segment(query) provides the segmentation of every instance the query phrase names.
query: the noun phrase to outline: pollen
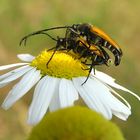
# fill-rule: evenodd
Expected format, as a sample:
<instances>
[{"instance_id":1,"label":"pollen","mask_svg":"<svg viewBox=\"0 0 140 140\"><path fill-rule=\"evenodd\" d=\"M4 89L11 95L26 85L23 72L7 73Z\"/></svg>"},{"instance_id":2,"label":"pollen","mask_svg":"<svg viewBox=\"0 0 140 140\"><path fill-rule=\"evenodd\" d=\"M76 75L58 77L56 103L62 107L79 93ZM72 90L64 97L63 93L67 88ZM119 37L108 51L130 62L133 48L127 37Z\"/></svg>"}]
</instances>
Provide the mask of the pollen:
<instances>
[{"instance_id":1,"label":"pollen","mask_svg":"<svg viewBox=\"0 0 140 140\"><path fill-rule=\"evenodd\" d=\"M67 52L61 51L56 52L52 58L48 65L47 64L47 63L50 59L53 53L53 51L48 51L46 50L42 52L31 62L31 66L35 67L39 70L41 71L42 76L46 76L47 75L55 77L60 78L72 79L74 77L78 77L87 76L88 74L88 70L86 70L88 67L86 65L82 64L80 60L75 58L73 55Z\"/></svg>"}]
</instances>

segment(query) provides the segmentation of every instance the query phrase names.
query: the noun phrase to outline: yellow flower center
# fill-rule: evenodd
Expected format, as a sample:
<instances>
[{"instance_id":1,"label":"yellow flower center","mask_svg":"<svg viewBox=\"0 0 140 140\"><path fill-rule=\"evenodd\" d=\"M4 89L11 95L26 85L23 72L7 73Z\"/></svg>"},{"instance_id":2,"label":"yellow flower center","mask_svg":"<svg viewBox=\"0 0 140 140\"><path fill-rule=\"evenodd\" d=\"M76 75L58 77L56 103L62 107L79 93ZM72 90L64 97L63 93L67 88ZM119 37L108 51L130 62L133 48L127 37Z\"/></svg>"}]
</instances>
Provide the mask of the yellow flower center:
<instances>
[{"instance_id":1,"label":"yellow flower center","mask_svg":"<svg viewBox=\"0 0 140 140\"><path fill-rule=\"evenodd\" d=\"M71 78L76 77L86 76L88 75L88 71L84 69L87 69L87 66L83 65L79 59L75 59L75 57L73 55L66 52L60 52L60 51L55 53L48 65L47 64L47 63L50 59L53 53L53 51L47 51L45 50L40 54L31 62L31 66L35 67L39 70L41 71L42 76L48 75L51 76L60 78L73 79Z\"/></svg>"}]
</instances>

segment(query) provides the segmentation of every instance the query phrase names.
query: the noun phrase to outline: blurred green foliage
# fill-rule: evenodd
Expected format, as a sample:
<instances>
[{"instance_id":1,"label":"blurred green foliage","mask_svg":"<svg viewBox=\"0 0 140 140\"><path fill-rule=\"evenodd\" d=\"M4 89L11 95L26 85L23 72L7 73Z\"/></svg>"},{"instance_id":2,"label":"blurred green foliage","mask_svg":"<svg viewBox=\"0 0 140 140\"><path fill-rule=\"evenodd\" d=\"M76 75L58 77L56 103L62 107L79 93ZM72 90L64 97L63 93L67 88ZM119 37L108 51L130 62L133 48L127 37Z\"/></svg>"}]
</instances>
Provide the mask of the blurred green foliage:
<instances>
[{"instance_id":1,"label":"blurred green foliage","mask_svg":"<svg viewBox=\"0 0 140 140\"><path fill-rule=\"evenodd\" d=\"M19 42L21 38L25 35L29 33L37 30L55 26L66 25L71 25L75 23L80 23L87 22L97 26L102 29L119 43L122 47L124 55L122 59L121 65L117 67L110 67L108 68L104 66L98 68L116 78L119 83L132 90L140 95L140 88L139 84L140 78L140 72L139 55L140 49L139 45L140 31L140 15L139 17L140 9L140 0L135 0L131 1L131 0L124 1L118 0L113 1L109 0L68 0L70 1L62 0L0 0L0 65L18 62L16 55L18 53L31 53L36 55L42 50L47 47L53 46L56 44L51 40L42 35L30 38L28 42L27 46L19 46ZM14 106L11 110L7 111L0 110L0 139L3 140L24 140L27 135L28 135L30 128L25 122L27 113L28 106L31 101L32 94L28 94ZM140 134L139 132L140 128L139 124L140 120L139 118L140 114L139 107L140 104L137 100L130 96L122 93L132 105L132 116L125 122L119 120L114 117L114 121L121 127L124 134L127 140L140 140ZM1 103L9 89L13 86L11 85L5 88L1 89L1 94L0 99ZM62 34L60 31L56 31L51 33L53 35Z\"/></svg>"}]
</instances>

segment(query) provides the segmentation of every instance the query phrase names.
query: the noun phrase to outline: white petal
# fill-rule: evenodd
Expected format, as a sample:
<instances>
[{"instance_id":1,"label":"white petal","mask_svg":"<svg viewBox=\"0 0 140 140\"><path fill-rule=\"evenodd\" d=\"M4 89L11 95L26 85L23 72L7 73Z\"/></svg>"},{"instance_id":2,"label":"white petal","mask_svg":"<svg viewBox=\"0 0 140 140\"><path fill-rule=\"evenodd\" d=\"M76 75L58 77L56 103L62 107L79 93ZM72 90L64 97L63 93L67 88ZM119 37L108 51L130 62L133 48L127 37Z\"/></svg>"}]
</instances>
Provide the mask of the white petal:
<instances>
[{"instance_id":1,"label":"white petal","mask_svg":"<svg viewBox=\"0 0 140 140\"><path fill-rule=\"evenodd\" d=\"M81 83L81 80L77 78L73 79L73 82L75 87L79 93L82 98L88 106L89 108L93 109L98 112L99 112L97 107L95 103L94 105L94 101L92 101L92 100L88 95L83 87L82 85L81 87L81 85L83 81Z\"/></svg>"},{"instance_id":2,"label":"white petal","mask_svg":"<svg viewBox=\"0 0 140 140\"><path fill-rule=\"evenodd\" d=\"M17 79L23 75L30 70L34 68L32 67L28 66L25 66L21 67L8 73L4 75L0 76L0 80L2 79L4 80L0 81L0 86L1 85L3 84L10 83L12 81L16 80ZM3 79L4 77L6 79Z\"/></svg>"},{"instance_id":3,"label":"white petal","mask_svg":"<svg viewBox=\"0 0 140 140\"><path fill-rule=\"evenodd\" d=\"M108 89L106 89L104 85L97 81L93 80L89 78L87 82L82 86L81 83L83 83L85 79L83 78L76 78L75 77L74 82L77 87L77 90L79 90L79 93L83 99L91 109L93 109L102 114L107 118L110 119L112 118L112 113L110 108L106 102L106 100L104 100L104 92L109 92Z\"/></svg>"},{"instance_id":4,"label":"white petal","mask_svg":"<svg viewBox=\"0 0 140 140\"><path fill-rule=\"evenodd\" d=\"M5 74L1 75L0 76L0 80L1 82L4 78L5 79L10 76L18 72L27 67L29 66L27 65L25 66L23 66L13 70Z\"/></svg>"},{"instance_id":5,"label":"white petal","mask_svg":"<svg viewBox=\"0 0 140 140\"><path fill-rule=\"evenodd\" d=\"M15 102L28 92L39 80L41 76L40 73L40 71L37 71L34 69L25 74L18 84L17 83L9 93L4 101L2 105L3 108L6 109L10 108Z\"/></svg>"},{"instance_id":6,"label":"white petal","mask_svg":"<svg viewBox=\"0 0 140 140\"><path fill-rule=\"evenodd\" d=\"M106 96L102 99L106 100L106 102L111 109L113 114L119 118L123 120L126 120L131 113L131 107L127 101L121 96L111 88L107 85L105 85L111 92L104 92L104 96ZM124 104L120 101L114 96L110 93L112 92L124 101L126 104L126 105ZM98 81L98 79L93 79L96 80Z\"/></svg>"},{"instance_id":7,"label":"white petal","mask_svg":"<svg viewBox=\"0 0 140 140\"><path fill-rule=\"evenodd\" d=\"M23 67L18 68L7 73L0 76L0 82L5 79L11 76L12 75L13 75L31 66L27 65L25 66L21 66ZM0 88L1 88L9 84L10 83L6 83L4 84L0 84Z\"/></svg>"},{"instance_id":8,"label":"white petal","mask_svg":"<svg viewBox=\"0 0 140 140\"><path fill-rule=\"evenodd\" d=\"M113 114L120 118L120 119L124 118L126 118L122 120L126 120L131 113L131 109L124 104L120 101L114 96L110 93L109 93L104 96L107 98L105 98L108 102L108 104L110 107L113 113ZM120 114L118 115L115 114Z\"/></svg>"},{"instance_id":9,"label":"white petal","mask_svg":"<svg viewBox=\"0 0 140 140\"><path fill-rule=\"evenodd\" d=\"M34 60L35 58L35 57L29 54L18 54L17 57L21 60L26 62L30 62Z\"/></svg>"},{"instance_id":10,"label":"white petal","mask_svg":"<svg viewBox=\"0 0 140 140\"><path fill-rule=\"evenodd\" d=\"M33 95L33 100L29 109L28 122L28 123L33 125L36 124L42 119L46 112L53 96L55 93L55 87L57 83L57 80L54 78L52 78L48 76L47 76L43 78L42 78L38 84L37 85L35 89L34 96Z\"/></svg>"},{"instance_id":11,"label":"white petal","mask_svg":"<svg viewBox=\"0 0 140 140\"><path fill-rule=\"evenodd\" d=\"M96 77L102 81L106 83L107 82L114 82L115 80L115 79L108 75L100 71L98 71L96 70L94 75L94 73L93 69L91 75L92 73L92 76Z\"/></svg>"},{"instance_id":12,"label":"white petal","mask_svg":"<svg viewBox=\"0 0 140 140\"><path fill-rule=\"evenodd\" d=\"M123 101L130 110L131 110L131 106L130 105L124 98L111 88L110 87L110 91L113 93Z\"/></svg>"},{"instance_id":13,"label":"white petal","mask_svg":"<svg viewBox=\"0 0 140 140\"><path fill-rule=\"evenodd\" d=\"M94 74L92 71L92 76L95 77L101 81L115 88L122 90L131 94L139 100L140 100L140 97L138 95L131 91L120 85L116 83L115 84L115 79L108 75L102 72L96 70L95 75Z\"/></svg>"},{"instance_id":14,"label":"white petal","mask_svg":"<svg viewBox=\"0 0 140 140\"><path fill-rule=\"evenodd\" d=\"M138 95L124 87L116 83L109 83L107 84L113 87L124 91L129 93L135 97L139 100L140 100L140 97Z\"/></svg>"},{"instance_id":15,"label":"white petal","mask_svg":"<svg viewBox=\"0 0 140 140\"><path fill-rule=\"evenodd\" d=\"M78 94L75 88L74 87L74 86L71 80L63 79L60 81L59 92L60 105L62 108L65 107L71 106L75 103L73 102L78 99Z\"/></svg>"},{"instance_id":16,"label":"white petal","mask_svg":"<svg viewBox=\"0 0 140 140\"><path fill-rule=\"evenodd\" d=\"M113 114L117 117L125 121L126 121L129 116L131 113L131 112L128 114L121 113L116 111L113 111Z\"/></svg>"},{"instance_id":17,"label":"white petal","mask_svg":"<svg viewBox=\"0 0 140 140\"><path fill-rule=\"evenodd\" d=\"M4 70L12 68L18 66L27 65L29 63L14 63L16 64L12 64L0 66L0 70Z\"/></svg>"},{"instance_id":18,"label":"white petal","mask_svg":"<svg viewBox=\"0 0 140 140\"><path fill-rule=\"evenodd\" d=\"M59 87L60 79L58 78L52 78L52 80L55 79L56 80L54 90L54 94L52 98L51 102L49 106L49 110L51 111L55 111L60 108L60 104L59 93ZM51 81L50 82L51 84ZM51 87L50 86L50 88L51 88Z\"/></svg>"}]
</instances>

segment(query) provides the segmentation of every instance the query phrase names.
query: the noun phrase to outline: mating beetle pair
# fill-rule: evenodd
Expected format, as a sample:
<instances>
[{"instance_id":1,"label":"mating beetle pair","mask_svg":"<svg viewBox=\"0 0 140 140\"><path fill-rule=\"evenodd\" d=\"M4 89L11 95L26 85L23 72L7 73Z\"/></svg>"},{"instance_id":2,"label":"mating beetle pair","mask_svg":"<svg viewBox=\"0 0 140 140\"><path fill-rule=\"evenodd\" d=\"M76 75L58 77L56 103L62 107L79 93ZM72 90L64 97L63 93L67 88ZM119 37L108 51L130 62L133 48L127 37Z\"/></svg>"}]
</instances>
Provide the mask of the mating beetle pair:
<instances>
[{"instance_id":1,"label":"mating beetle pair","mask_svg":"<svg viewBox=\"0 0 140 140\"><path fill-rule=\"evenodd\" d=\"M42 30L34 32L22 38L20 45L21 45L24 40L25 45L28 38L29 37L34 35L43 34L48 36L55 41L56 41L56 45L54 48L48 49L50 50L54 50L54 51L50 59L46 64L48 67L48 65L56 51L64 50L69 51L71 51L80 57L77 59L81 59L84 64L89 66L89 74L90 74L93 67L97 65L101 65L104 64L108 66L112 63L112 62L109 55L105 49L109 50L114 56L115 58L114 63L116 66L120 64L121 59L122 55L122 51L118 44L114 41L105 33L100 29L90 24L84 23L86 24L74 24L71 26L67 26L55 27ZM63 38L57 37L57 39L48 34L48 31L58 29L63 29L65 28L66 30L65 35ZM88 74L86 81L84 83L86 82L89 76Z\"/></svg>"}]
</instances>

